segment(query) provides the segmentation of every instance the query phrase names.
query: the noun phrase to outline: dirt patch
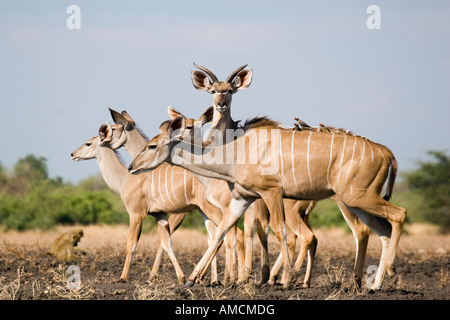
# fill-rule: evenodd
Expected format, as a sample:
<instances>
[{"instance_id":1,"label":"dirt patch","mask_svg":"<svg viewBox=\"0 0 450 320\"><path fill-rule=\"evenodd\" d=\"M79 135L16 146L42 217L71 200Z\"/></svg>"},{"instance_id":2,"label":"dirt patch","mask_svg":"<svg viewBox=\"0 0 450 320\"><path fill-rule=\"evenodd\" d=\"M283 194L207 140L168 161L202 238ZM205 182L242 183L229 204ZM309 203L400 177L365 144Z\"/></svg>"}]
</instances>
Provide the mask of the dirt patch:
<instances>
[{"instance_id":1,"label":"dirt patch","mask_svg":"<svg viewBox=\"0 0 450 320\"><path fill-rule=\"evenodd\" d=\"M158 243L158 237L152 232L142 236L133 260L128 281L119 283L115 282L121 273L125 257L126 227L84 227L85 235L79 246L88 251L78 262L66 263L57 261L47 253L58 231L50 232L39 231L23 233L10 232L0 234L0 299L23 299L46 300L50 299L131 300L139 299L168 300L302 300L306 299L319 300L330 299L343 300L448 300L450 296L449 269L450 264L449 253L450 236L434 235L402 235L395 265L397 273L393 278L386 276L382 290L378 292L368 291L366 284L369 274L365 276L360 287L355 284L351 276L354 256L354 244L352 236L339 231L322 230L316 231L319 244L310 288L303 288L299 282L291 290L284 290L281 285L257 284L260 277L259 266L259 242L255 239L254 271L250 282L243 284L222 284L215 286L209 285L209 273L201 282L190 288L178 285L173 267L168 257L164 257L157 279L149 284L148 279ZM196 231L181 229L174 234L173 247L181 266L187 278L206 248L206 235ZM375 265L379 262L380 246L376 236L371 236L365 267ZM69 289L67 283L72 273L66 271L72 264L80 270L81 288L73 290ZM271 260L273 264L279 251L277 241L272 237L270 242ZM219 275L223 279L224 255L222 248L218 255ZM303 277L303 269L299 279Z\"/></svg>"}]
</instances>

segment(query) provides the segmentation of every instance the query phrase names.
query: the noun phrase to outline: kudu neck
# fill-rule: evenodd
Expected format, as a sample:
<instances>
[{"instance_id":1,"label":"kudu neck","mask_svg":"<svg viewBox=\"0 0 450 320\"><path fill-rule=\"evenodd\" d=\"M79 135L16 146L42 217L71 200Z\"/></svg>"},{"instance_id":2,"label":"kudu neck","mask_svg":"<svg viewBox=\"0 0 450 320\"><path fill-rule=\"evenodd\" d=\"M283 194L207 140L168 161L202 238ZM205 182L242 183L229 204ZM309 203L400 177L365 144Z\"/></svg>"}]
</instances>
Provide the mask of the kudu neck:
<instances>
[{"instance_id":1,"label":"kudu neck","mask_svg":"<svg viewBox=\"0 0 450 320\"><path fill-rule=\"evenodd\" d=\"M128 170L122 163L115 152L108 146L102 146L100 153L96 160L99 166L100 171L103 178L108 187L113 191L120 194L124 181L128 178L129 174Z\"/></svg>"},{"instance_id":2,"label":"kudu neck","mask_svg":"<svg viewBox=\"0 0 450 320\"><path fill-rule=\"evenodd\" d=\"M146 140L139 131L135 128L132 130L127 132L127 141L124 145L125 150L129 153L132 159L133 159L142 151L145 146L147 142Z\"/></svg>"},{"instance_id":3,"label":"kudu neck","mask_svg":"<svg viewBox=\"0 0 450 320\"><path fill-rule=\"evenodd\" d=\"M195 146L189 143L181 142L176 144L170 155L170 164L180 166L198 175L209 178L225 180L232 183L236 182L232 176L233 168L231 163L235 163L234 161L228 162L221 156L226 154L226 150L225 146L209 147Z\"/></svg>"},{"instance_id":4,"label":"kudu neck","mask_svg":"<svg viewBox=\"0 0 450 320\"><path fill-rule=\"evenodd\" d=\"M226 134L227 129L236 129L238 122L235 122L231 117L231 109L229 108L223 113L221 113L215 109L214 111L212 123L211 127L208 132L204 139L205 141L209 141L213 136L217 136L218 133L221 137L221 141L225 144ZM213 145L217 145L217 140L211 144Z\"/></svg>"}]
</instances>

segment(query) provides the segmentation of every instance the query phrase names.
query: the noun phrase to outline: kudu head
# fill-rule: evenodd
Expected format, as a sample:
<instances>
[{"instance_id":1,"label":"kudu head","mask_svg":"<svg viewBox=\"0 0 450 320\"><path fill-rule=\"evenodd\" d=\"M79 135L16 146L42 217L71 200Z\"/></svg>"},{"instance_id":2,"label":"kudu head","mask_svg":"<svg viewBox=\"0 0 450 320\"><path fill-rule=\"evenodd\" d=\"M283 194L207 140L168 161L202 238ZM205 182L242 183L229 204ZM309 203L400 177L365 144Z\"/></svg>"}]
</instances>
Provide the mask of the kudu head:
<instances>
[{"instance_id":1,"label":"kudu head","mask_svg":"<svg viewBox=\"0 0 450 320\"><path fill-rule=\"evenodd\" d=\"M111 124L106 122L100 126L99 131L99 135L90 139L81 146L71 154L72 160L76 161L83 160L93 159L98 157L100 153L100 148L109 145L113 137L113 132Z\"/></svg>"},{"instance_id":2,"label":"kudu head","mask_svg":"<svg viewBox=\"0 0 450 320\"><path fill-rule=\"evenodd\" d=\"M213 107L208 108L198 119L187 118L179 112L169 106L168 111L171 120L163 122L159 128L160 133L148 142L142 151L132 162L129 167L129 171L132 173L136 173L142 170L149 170L155 168L165 161L170 161L170 158L173 147L181 141L189 144L196 141L194 137L197 128L200 130L202 125L212 120Z\"/></svg>"},{"instance_id":3,"label":"kudu head","mask_svg":"<svg viewBox=\"0 0 450 320\"><path fill-rule=\"evenodd\" d=\"M184 131L183 138L185 141L190 138L190 142L198 141L202 141L202 129L203 125L212 121L214 112L214 107L209 107L198 119L188 118L178 111L173 108L169 106L168 111L169 118L171 121L176 119L179 116L183 117L185 122L184 127Z\"/></svg>"},{"instance_id":4,"label":"kudu head","mask_svg":"<svg viewBox=\"0 0 450 320\"><path fill-rule=\"evenodd\" d=\"M133 160L128 169L130 173L137 173L142 170L150 170L155 168L164 162L169 160L172 148L174 144L180 142L173 138L175 129L179 135L185 126L184 117L180 116L172 121L169 120L162 123L159 128L160 133L150 140L144 148Z\"/></svg>"},{"instance_id":5,"label":"kudu head","mask_svg":"<svg viewBox=\"0 0 450 320\"><path fill-rule=\"evenodd\" d=\"M242 66L233 71L225 81L219 81L217 77L209 70L204 67L194 63L194 66L201 70L193 70L191 73L192 82L195 88L199 90L204 90L213 95L213 106L220 114L229 113L231 103L232 95L238 91L248 88L252 81L252 68L246 68L247 65Z\"/></svg>"}]
</instances>

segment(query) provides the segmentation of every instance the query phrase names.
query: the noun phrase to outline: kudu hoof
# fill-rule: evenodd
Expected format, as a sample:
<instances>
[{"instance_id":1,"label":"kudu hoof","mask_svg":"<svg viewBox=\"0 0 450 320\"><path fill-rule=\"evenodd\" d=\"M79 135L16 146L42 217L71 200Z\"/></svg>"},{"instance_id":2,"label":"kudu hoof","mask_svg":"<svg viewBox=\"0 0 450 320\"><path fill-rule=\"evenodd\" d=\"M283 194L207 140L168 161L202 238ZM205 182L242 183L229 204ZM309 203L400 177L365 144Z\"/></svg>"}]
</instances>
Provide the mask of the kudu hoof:
<instances>
[{"instance_id":1,"label":"kudu hoof","mask_svg":"<svg viewBox=\"0 0 450 320\"><path fill-rule=\"evenodd\" d=\"M285 290L289 290L291 287L292 286L290 282L287 282L283 284L283 289Z\"/></svg>"},{"instance_id":2,"label":"kudu hoof","mask_svg":"<svg viewBox=\"0 0 450 320\"><path fill-rule=\"evenodd\" d=\"M192 287L194 285L194 281L188 280L185 284L184 286L187 288Z\"/></svg>"},{"instance_id":3,"label":"kudu hoof","mask_svg":"<svg viewBox=\"0 0 450 320\"><path fill-rule=\"evenodd\" d=\"M396 273L395 266L393 265L387 269L387 272L390 277L394 276Z\"/></svg>"}]
</instances>

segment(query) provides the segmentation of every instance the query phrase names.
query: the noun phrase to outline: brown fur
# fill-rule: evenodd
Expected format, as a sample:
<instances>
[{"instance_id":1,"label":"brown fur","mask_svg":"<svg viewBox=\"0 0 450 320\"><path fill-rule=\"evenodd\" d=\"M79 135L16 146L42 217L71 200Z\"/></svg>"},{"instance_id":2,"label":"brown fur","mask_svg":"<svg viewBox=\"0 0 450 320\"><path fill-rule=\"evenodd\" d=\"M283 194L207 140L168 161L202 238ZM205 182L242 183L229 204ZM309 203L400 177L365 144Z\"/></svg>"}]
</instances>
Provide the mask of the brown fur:
<instances>
[{"instance_id":1,"label":"brown fur","mask_svg":"<svg viewBox=\"0 0 450 320\"><path fill-rule=\"evenodd\" d=\"M74 249L80 241L84 234L82 229L78 230L65 232L56 238L53 244L51 249L50 254L54 256L58 259L66 262L70 262L72 260L78 260L81 258L74 256Z\"/></svg>"},{"instance_id":2,"label":"brown fur","mask_svg":"<svg viewBox=\"0 0 450 320\"><path fill-rule=\"evenodd\" d=\"M262 117L256 117L249 119L246 120L243 127L245 131L246 130L252 129L265 126L276 127L280 127L281 125L280 123L267 117L268 116L264 116Z\"/></svg>"}]
</instances>

